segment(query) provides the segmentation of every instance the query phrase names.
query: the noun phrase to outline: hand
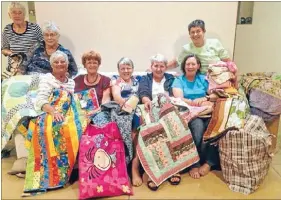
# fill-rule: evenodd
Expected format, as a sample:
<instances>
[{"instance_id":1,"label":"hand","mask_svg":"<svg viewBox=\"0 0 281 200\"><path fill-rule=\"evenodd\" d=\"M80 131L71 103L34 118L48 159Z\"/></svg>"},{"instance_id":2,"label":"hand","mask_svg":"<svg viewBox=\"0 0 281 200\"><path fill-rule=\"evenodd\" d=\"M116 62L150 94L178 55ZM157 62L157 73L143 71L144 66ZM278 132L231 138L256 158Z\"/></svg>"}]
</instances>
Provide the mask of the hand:
<instances>
[{"instance_id":1,"label":"hand","mask_svg":"<svg viewBox=\"0 0 281 200\"><path fill-rule=\"evenodd\" d=\"M148 101L144 103L145 110L148 112L151 110L151 101Z\"/></svg>"},{"instance_id":2,"label":"hand","mask_svg":"<svg viewBox=\"0 0 281 200\"><path fill-rule=\"evenodd\" d=\"M55 112L54 111L52 115L55 121L60 122L64 121L64 117L60 112L56 111Z\"/></svg>"},{"instance_id":3,"label":"hand","mask_svg":"<svg viewBox=\"0 0 281 200\"><path fill-rule=\"evenodd\" d=\"M4 56L10 56L13 52L11 50L7 49L3 52Z\"/></svg>"},{"instance_id":4,"label":"hand","mask_svg":"<svg viewBox=\"0 0 281 200\"><path fill-rule=\"evenodd\" d=\"M201 97L203 98L198 98L193 100L192 102L193 106L201 106L202 103L208 100L207 99L206 97Z\"/></svg>"},{"instance_id":5,"label":"hand","mask_svg":"<svg viewBox=\"0 0 281 200\"><path fill-rule=\"evenodd\" d=\"M152 72L151 68L149 68L144 72Z\"/></svg>"}]
</instances>

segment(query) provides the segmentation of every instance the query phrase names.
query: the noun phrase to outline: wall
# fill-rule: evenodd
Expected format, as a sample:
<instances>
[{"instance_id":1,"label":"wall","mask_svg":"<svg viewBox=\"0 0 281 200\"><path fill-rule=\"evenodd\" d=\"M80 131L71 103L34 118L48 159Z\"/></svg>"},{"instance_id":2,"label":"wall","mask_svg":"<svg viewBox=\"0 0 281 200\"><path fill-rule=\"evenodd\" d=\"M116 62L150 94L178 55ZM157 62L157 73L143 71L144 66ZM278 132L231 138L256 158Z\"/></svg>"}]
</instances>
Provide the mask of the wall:
<instances>
[{"instance_id":1,"label":"wall","mask_svg":"<svg viewBox=\"0 0 281 200\"><path fill-rule=\"evenodd\" d=\"M234 59L239 69L240 73L253 72L265 71L270 72L270 71L281 72L281 57L280 53L281 41L281 21L280 23L281 15L281 2L254 2L253 25L238 25L236 31L236 39L235 44Z\"/></svg>"},{"instance_id":2,"label":"wall","mask_svg":"<svg viewBox=\"0 0 281 200\"><path fill-rule=\"evenodd\" d=\"M200 18L205 20L207 30L206 37L214 37L220 39L222 43L232 56L233 52L237 10L237 2L35 2L37 22L41 25L45 20L54 20L61 29L61 36L60 43L71 50L75 58L77 63L81 64L81 55L86 51L93 49L99 51L102 56L102 71L115 71L117 62L121 57L126 56L132 58L136 66L136 71L146 70L149 65L149 58L158 52L163 54L170 60L179 53L182 45L186 44L189 40L187 26L193 19Z\"/></svg>"},{"instance_id":3,"label":"wall","mask_svg":"<svg viewBox=\"0 0 281 200\"><path fill-rule=\"evenodd\" d=\"M12 21L9 16L8 13L8 7L10 3L11 2L1 2L1 18L2 22L1 26L1 30L3 30L7 24L12 23ZM1 54L1 64L2 70L6 68L7 64L7 57L6 57ZM26 7L26 11L28 12L28 7L27 2L20 2ZM28 13L26 13L26 20L28 20Z\"/></svg>"}]
</instances>

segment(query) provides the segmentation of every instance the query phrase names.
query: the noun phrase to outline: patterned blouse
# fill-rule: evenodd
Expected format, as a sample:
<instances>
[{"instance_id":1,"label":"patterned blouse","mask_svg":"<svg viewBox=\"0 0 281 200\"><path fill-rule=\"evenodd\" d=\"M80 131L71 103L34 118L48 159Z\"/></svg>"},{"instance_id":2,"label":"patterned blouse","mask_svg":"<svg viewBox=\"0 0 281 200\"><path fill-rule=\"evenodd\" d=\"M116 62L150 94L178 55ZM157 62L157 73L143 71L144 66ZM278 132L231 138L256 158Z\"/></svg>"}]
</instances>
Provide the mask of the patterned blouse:
<instances>
[{"instance_id":1,"label":"patterned blouse","mask_svg":"<svg viewBox=\"0 0 281 200\"><path fill-rule=\"evenodd\" d=\"M44 74L49 73L51 72L50 57L50 56L46 54L45 47L45 43L44 41L36 44L33 48L27 55L27 59L20 67L21 73L24 74L32 74L37 73ZM65 53L68 57L69 62L68 71L70 75L70 77L72 77L76 75L78 71L76 63L70 51L59 44L58 48L56 49Z\"/></svg>"},{"instance_id":2,"label":"patterned blouse","mask_svg":"<svg viewBox=\"0 0 281 200\"><path fill-rule=\"evenodd\" d=\"M117 75L113 75L111 81L111 85L118 85L121 89L121 97L127 99L125 98L129 98L132 95L136 95L138 90L139 84L139 82L141 78L141 76L133 76L131 77L132 81L132 84L129 84L124 81L121 77Z\"/></svg>"},{"instance_id":3,"label":"patterned blouse","mask_svg":"<svg viewBox=\"0 0 281 200\"><path fill-rule=\"evenodd\" d=\"M102 104L103 92L110 87L110 78L107 77L103 75L99 74L101 78L97 84L93 86L86 85L84 81L85 75L82 75L78 76L74 79L75 83L75 93L78 92L92 88L95 88L97 96L97 98L100 106Z\"/></svg>"}]
</instances>

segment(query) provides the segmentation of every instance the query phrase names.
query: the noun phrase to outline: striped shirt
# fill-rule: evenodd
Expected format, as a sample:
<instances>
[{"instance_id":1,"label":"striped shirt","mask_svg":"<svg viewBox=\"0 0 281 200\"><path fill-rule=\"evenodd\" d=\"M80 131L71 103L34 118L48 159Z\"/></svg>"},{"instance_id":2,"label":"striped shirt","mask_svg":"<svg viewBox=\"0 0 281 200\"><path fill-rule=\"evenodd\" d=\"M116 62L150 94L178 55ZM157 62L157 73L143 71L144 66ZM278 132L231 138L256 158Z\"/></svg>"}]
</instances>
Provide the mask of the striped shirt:
<instances>
[{"instance_id":1,"label":"striped shirt","mask_svg":"<svg viewBox=\"0 0 281 200\"><path fill-rule=\"evenodd\" d=\"M39 83L38 89L38 93L36 97L35 109L37 110L41 110L43 105L49 103L49 98L55 88L62 88L72 93L74 93L75 83L73 79L67 79L67 82L63 83L56 79L51 73L49 73L42 75L42 76Z\"/></svg>"},{"instance_id":2,"label":"striped shirt","mask_svg":"<svg viewBox=\"0 0 281 200\"><path fill-rule=\"evenodd\" d=\"M2 33L2 43L1 50L5 49L9 49L14 53L19 53L21 52L27 54L29 50L36 42L44 40L43 39L42 31L41 29L37 24L29 22L26 22L26 28L25 32L20 34L15 32L13 29L13 23L11 24L6 25ZM10 56L9 58L8 56L8 69L10 68L11 60Z\"/></svg>"}]
</instances>

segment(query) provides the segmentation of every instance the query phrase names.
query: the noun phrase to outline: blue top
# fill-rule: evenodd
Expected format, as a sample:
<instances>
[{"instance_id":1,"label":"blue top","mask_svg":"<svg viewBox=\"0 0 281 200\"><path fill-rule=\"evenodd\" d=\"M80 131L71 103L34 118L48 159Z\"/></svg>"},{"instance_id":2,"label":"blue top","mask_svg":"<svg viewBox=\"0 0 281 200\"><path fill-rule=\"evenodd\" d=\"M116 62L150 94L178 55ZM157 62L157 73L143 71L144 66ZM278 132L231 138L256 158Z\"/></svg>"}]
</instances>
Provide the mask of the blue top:
<instances>
[{"instance_id":1,"label":"blue top","mask_svg":"<svg viewBox=\"0 0 281 200\"><path fill-rule=\"evenodd\" d=\"M198 98L205 97L207 93L209 83L208 82L205 78L207 76L203 75L200 75L196 74L194 81L190 81L183 75L175 79L172 85L172 88L178 88L182 90L183 92L184 98L193 100Z\"/></svg>"},{"instance_id":2,"label":"blue top","mask_svg":"<svg viewBox=\"0 0 281 200\"><path fill-rule=\"evenodd\" d=\"M118 85L121 89L121 97L126 99L133 95L136 95L138 90L140 79L141 81L141 76L133 76L131 77L132 81L132 86L131 84L127 84L119 75L113 75L111 79L112 86L113 85Z\"/></svg>"}]
</instances>

